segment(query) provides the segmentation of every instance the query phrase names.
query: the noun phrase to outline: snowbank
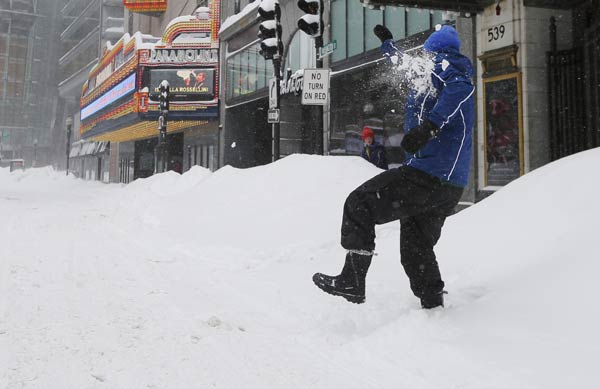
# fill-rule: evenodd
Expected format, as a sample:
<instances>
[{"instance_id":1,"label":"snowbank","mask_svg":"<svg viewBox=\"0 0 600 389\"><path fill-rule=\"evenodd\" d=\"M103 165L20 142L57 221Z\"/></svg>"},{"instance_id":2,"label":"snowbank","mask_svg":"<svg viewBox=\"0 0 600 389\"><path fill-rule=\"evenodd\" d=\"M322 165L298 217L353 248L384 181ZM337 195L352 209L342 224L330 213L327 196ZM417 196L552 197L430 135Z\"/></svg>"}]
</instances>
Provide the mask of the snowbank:
<instances>
[{"instance_id":1,"label":"snowbank","mask_svg":"<svg viewBox=\"0 0 600 389\"><path fill-rule=\"evenodd\" d=\"M380 171L359 158L295 155L269 165L243 170L227 167L213 173L198 167L183 175L168 173L137 181L128 186L87 183L44 169L11 173L0 169L0 294L3 298L0 313L0 387L171 388L194 387L243 388L536 388L599 387L600 379L595 360L600 351L600 310L594 299L595 276L600 270L595 237L600 211L597 199L600 183L592 178L600 161L600 150L591 150L548 165L523 177L482 202L448 219L436 250L449 292L446 309L422 311L409 289L399 261L399 223L378 226L377 256L367 279L367 303L357 306L318 291L310 281L314 271L339 272L345 252L338 245L342 206L346 195L356 186Z\"/></svg>"}]
</instances>

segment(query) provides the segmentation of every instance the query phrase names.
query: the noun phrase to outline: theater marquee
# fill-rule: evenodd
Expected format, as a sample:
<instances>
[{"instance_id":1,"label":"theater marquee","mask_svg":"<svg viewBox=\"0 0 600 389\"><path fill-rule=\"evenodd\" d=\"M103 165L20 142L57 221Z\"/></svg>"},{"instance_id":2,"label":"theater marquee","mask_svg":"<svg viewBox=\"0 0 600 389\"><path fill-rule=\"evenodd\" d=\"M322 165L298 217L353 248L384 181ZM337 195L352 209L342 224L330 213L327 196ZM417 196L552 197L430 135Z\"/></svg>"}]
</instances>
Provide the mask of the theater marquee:
<instances>
[{"instance_id":1,"label":"theater marquee","mask_svg":"<svg viewBox=\"0 0 600 389\"><path fill-rule=\"evenodd\" d=\"M157 64L166 63L181 64L185 63L210 64L219 63L219 58L218 49L153 49L150 53L150 57L147 63Z\"/></svg>"}]
</instances>

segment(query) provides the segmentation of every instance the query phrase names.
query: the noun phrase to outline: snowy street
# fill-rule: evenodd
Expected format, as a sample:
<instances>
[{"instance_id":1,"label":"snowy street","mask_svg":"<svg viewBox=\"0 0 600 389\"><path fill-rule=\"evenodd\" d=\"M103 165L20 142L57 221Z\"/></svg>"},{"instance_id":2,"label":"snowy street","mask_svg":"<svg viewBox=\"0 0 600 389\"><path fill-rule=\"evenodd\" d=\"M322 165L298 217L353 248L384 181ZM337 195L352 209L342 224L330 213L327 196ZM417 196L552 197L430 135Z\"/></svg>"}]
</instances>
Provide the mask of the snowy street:
<instances>
[{"instance_id":1,"label":"snowy street","mask_svg":"<svg viewBox=\"0 0 600 389\"><path fill-rule=\"evenodd\" d=\"M225 167L213 173L197 166L183 175L170 172L124 185L85 182L45 168L10 173L0 168L0 388L410 388L497 389L536 388L591 388L600 386L597 358L600 353L600 309L597 303L599 184L595 178L600 152L596 149L552 163L521 178L484 201L448 219L436 250L448 293L446 308L424 311L410 290L399 259L399 223L392 223L378 227L377 253L367 280L367 302L358 306L320 292L311 282L313 272L337 273L345 253L338 243L343 201L352 189L380 171L358 157L290 156L270 165L244 170Z\"/></svg>"}]
</instances>

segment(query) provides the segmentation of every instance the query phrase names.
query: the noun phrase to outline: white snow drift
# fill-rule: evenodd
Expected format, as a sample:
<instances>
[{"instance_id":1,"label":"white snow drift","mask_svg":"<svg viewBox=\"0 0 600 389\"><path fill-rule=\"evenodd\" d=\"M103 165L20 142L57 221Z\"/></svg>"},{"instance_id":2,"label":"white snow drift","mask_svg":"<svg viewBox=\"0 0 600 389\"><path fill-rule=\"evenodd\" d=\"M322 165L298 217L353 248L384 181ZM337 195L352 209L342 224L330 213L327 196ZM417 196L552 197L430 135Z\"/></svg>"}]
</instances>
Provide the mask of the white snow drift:
<instances>
[{"instance_id":1,"label":"white snow drift","mask_svg":"<svg viewBox=\"0 0 600 389\"><path fill-rule=\"evenodd\" d=\"M600 386L597 357L600 353L600 309L597 300L599 201L600 183L594 179L600 160L600 150L593 150L558 161L525 176L484 201L448 219L437 252L449 292L446 309L423 311L411 294L399 260L399 225L392 223L378 227L377 255L367 279L367 303L357 306L325 294L312 285L311 276L316 271L338 273L345 253L338 245L342 206L347 193L379 171L359 158L292 156L270 165L243 171L228 167L213 173L198 167L181 176L170 172L125 186L83 182L45 168L13 173L0 169L0 387L5 388L427 388L591 388Z\"/></svg>"}]
</instances>

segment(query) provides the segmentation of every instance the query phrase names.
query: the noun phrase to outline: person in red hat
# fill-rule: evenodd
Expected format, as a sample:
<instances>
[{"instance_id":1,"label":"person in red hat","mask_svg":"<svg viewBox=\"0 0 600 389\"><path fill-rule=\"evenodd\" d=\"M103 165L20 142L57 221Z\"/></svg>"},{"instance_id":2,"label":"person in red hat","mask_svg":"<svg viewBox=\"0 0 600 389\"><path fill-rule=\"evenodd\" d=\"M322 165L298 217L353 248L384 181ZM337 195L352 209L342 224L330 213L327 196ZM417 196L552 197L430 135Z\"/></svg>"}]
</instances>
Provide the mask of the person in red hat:
<instances>
[{"instance_id":1,"label":"person in red hat","mask_svg":"<svg viewBox=\"0 0 600 389\"><path fill-rule=\"evenodd\" d=\"M374 137L374 133L372 129L366 126L363 129L362 138L364 145L362 153L362 157L376 166L381 169L388 170L387 156L386 158L385 148L381 145L375 142Z\"/></svg>"}]
</instances>

